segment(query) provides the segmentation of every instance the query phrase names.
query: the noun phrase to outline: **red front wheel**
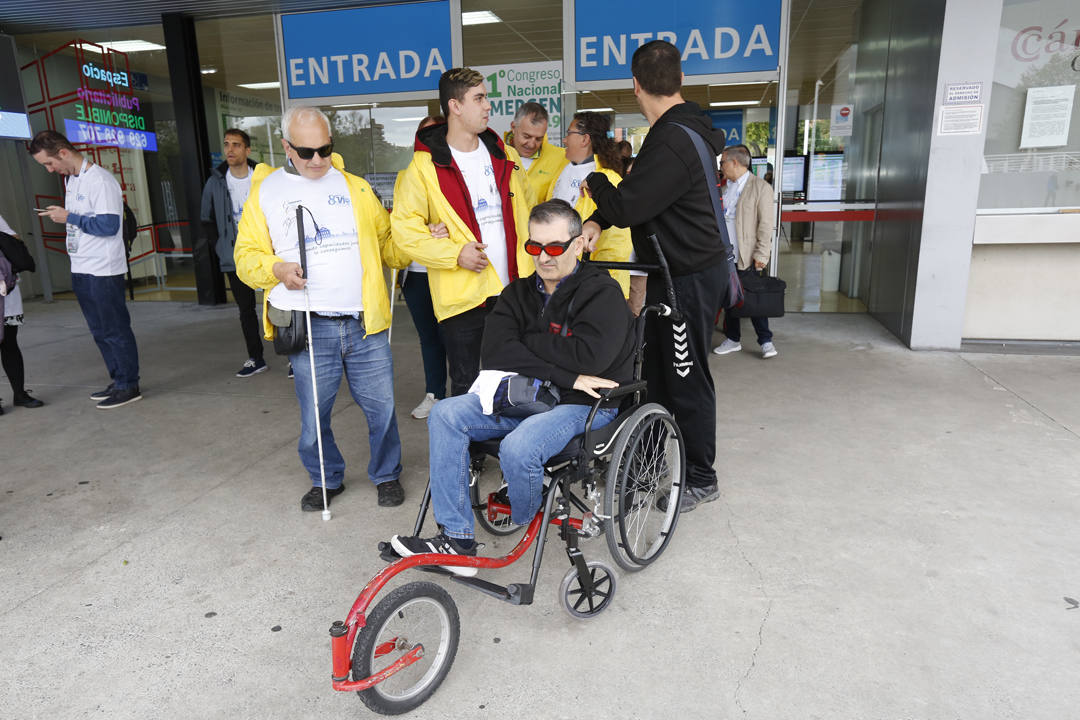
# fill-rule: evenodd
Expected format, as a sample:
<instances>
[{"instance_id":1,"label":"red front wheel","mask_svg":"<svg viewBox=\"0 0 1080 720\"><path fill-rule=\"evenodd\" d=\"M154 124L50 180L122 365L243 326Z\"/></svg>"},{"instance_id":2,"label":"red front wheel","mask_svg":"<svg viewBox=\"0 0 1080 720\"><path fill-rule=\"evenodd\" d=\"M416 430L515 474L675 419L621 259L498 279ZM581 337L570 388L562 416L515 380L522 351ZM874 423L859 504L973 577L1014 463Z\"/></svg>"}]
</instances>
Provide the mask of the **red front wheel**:
<instances>
[{"instance_id":1,"label":"red front wheel","mask_svg":"<svg viewBox=\"0 0 1080 720\"><path fill-rule=\"evenodd\" d=\"M383 670L417 646L423 645L423 657L367 690L357 692L368 708L380 714L395 715L410 711L425 702L437 689L448 673L456 655L460 633L460 622L457 608L451 597L443 588L428 582L413 582L396 589L379 602L367 617L366 625L357 633L352 660L353 679L359 681Z\"/></svg>"}]
</instances>

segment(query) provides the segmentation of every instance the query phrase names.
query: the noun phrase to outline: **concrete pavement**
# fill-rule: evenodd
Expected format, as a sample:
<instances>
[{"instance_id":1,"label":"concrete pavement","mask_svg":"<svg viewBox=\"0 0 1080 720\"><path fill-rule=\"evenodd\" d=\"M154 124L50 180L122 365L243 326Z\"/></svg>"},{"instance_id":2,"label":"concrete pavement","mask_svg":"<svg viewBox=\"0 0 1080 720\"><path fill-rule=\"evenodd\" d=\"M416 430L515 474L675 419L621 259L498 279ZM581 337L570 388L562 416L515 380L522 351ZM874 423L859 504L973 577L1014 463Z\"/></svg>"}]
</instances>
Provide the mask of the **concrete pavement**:
<instances>
[{"instance_id":1,"label":"concrete pavement","mask_svg":"<svg viewBox=\"0 0 1080 720\"><path fill-rule=\"evenodd\" d=\"M871 318L857 315L792 315L774 322L779 358L762 362L747 326L742 353L709 359L724 403L717 429L722 498L683 517L667 554L642 573L621 573L613 606L594 620L576 621L562 610L556 593L567 562L557 542L549 547L534 605L516 608L435 578L451 591L462 617L461 649L446 682L414 718L708 718L921 720L1072 717L1079 706L1080 614L1064 598L1080 598L1080 357L909 352ZM405 454L406 506L382 509L365 474L367 447L364 417L346 393L340 393L332 425L348 461L346 492L335 500L330 523L297 508L307 482L296 455L299 415L283 361L268 354L271 371L243 381L232 376L245 358L235 308L152 302L131 306L142 362L143 401L109 412L98 411L86 395L108 383L99 355L74 302L28 303L21 338L30 389L48 405L35 411L12 407L6 379L0 386L0 709L4 718L351 718L372 716L354 695L331 690L328 628L380 566L375 543L411 527L427 473L425 424L408 417L424 386L416 335L401 304L393 337L398 414ZM609 561L602 539L585 543L585 556ZM528 578L523 566L493 573L502 583ZM433 577L415 572L402 582Z\"/></svg>"}]
</instances>

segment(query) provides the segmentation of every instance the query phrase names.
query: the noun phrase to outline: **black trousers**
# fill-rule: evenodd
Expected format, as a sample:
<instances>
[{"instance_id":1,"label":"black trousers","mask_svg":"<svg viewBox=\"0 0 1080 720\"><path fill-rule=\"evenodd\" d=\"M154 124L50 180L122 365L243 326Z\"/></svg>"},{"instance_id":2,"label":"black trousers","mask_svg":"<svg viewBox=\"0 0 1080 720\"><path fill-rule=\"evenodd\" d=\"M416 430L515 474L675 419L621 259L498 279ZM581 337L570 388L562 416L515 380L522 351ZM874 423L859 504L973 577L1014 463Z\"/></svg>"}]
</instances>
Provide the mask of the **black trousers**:
<instances>
[{"instance_id":1,"label":"black trousers","mask_svg":"<svg viewBox=\"0 0 1080 720\"><path fill-rule=\"evenodd\" d=\"M256 308L256 298L255 291L240 280L234 270L226 273L236 303L239 309L240 322L249 358L256 360L263 360L262 334Z\"/></svg>"},{"instance_id":2,"label":"black trousers","mask_svg":"<svg viewBox=\"0 0 1080 720\"><path fill-rule=\"evenodd\" d=\"M485 304L439 322L439 330L445 348L449 371L451 396L465 395L479 373L480 367L482 337L486 318L498 299L493 297L488 299Z\"/></svg>"},{"instance_id":3,"label":"black trousers","mask_svg":"<svg viewBox=\"0 0 1080 720\"><path fill-rule=\"evenodd\" d=\"M673 415L686 441L687 486L707 486L717 482L714 464L716 452L716 398L714 385L708 364L714 320L720 304L720 289L723 285L725 271L722 264L695 273L673 277L673 283L678 307L683 317L678 322L650 315L646 328L643 373L649 384L648 398L665 406ZM655 273L649 275L646 293L646 304L668 303L663 277Z\"/></svg>"},{"instance_id":4,"label":"black trousers","mask_svg":"<svg viewBox=\"0 0 1080 720\"><path fill-rule=\"evenodd\" d=\"M16 400L25 392L24 383L25 374L23 357L17 342L19 326L4 326L3 338L0 342L0 361L11 386ZM0 318L1 324L4 318Z\"/></svg>"}]
</instances>

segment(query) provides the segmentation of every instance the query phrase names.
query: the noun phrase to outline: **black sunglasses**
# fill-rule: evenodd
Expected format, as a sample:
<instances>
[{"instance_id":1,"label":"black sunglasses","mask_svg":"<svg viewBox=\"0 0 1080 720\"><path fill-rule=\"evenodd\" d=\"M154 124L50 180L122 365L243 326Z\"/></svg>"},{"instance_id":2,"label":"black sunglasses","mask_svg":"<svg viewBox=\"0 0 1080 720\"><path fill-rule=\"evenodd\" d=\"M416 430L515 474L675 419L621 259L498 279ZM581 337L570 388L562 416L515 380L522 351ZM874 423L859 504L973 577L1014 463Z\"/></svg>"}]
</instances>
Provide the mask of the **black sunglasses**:
<instances>
[{"instance_id":1,"label":"black sunglasses","mask_svg":"<svg viewBox=\"0 0 1080 720\"><path fill-rule=\"evenodd\" d=\"M294 150L301 159L307 160L311 160L317 152L321 158L326 158L330 156L333 150L333 142L318 148L313 148L298 146L286 140L286 141Z\"/></svg>"},{"instance_id":2,"label":"black sunglasses","mask_svg":"<svg viewBox=\"0 0 1080 720\"><path fill-rule=\"evenodd\" d=\"M556 257L561 256L578 237L574 237L564 242L554 242L544 245L529 238L524 245L525 252L531 256L538 257L542 252L546 252L551 257Z\"/></svg>"}]
</instances>

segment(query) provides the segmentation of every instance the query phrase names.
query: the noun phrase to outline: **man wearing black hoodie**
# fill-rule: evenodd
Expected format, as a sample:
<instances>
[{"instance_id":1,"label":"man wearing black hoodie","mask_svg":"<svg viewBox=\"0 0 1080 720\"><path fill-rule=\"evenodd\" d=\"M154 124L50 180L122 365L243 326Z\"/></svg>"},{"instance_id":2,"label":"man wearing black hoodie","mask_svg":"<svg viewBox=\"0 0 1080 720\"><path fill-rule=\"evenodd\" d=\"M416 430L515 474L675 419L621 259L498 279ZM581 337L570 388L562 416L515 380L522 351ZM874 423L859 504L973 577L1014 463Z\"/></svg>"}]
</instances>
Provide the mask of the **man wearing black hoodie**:
<instances>
[{"instance_id":1,"label":"man wearing black hoodie","mask_svg":"<svg viewBox=\"0 0 1080 720\"><path fill-rule=\"evenodd\" d=\"M204 231L216 253L222 272L226 273L236 303L239 309L240 322L249 358L237 373L235 377L246 378L266 370L262 342L262 334L255 304L256 300L255 291L237 277L233 255L242 209L250 191L252 174L255 164L250 158L250 137L242 130L231 128L224 132L223 149L225 159L212 173L204 188L201 204L201 219Z\"/></svg>"},{"instance_id":2,"label":"man wearing black hoodie","mask_svg":"<svg viewBox=\"0 0 1080 720\"><path fill-rule=\"evenodd\" d=\"M647 328L644 367L650 398L671 410L686 440L687 481L680 508L684 513L700 503L714 500L719 496L715 469L715 389L707 363L713 326L727 278L722 239L711 204L709 182L715 182L716 167L704 168L691 139L677 123L700 135L718 156L723 149L724 139L696 104L682 100L681 91L682 77L680 55L675 45L659 40L644 44L634 53L631 64L635 96L651 127L629 175L615 188L602 173L590 173L585 184L598 208L585 224L583 232L591 248L602 230L611 226L630 227L635 251L640 261L655 264L657 260L647 237L655 232L670 268L681 318L676 324L669 318L651 319ZM666 302L664 279L658 272L649 275L645 304Z\"/></svg>"},{"instance_id":3,"label":"man wearing black hoodie","mask_svg":"<svg viewBox=\"0 0 1080 720\"><path fill-rule=\"evenodd\" d=\"M576 260L584 245L579 214L563 200L553 200L534 207L530 215L525 250L533 258L536 274L514 280L503 290L485 323L480 357L485 370L511 372L547 381L560 388L561 400L553 409L521 419L491 414L490 397L483 401L483 375L470 392L438 402L429 415L429 455L432 507L441 532L433 538L393 536L392 547L403 556L424 553L476 555L468 487L469 441L502 438L499 463L508 486L512 522L526 525L540 508L543 480L543 464L582 431L598 389L615 387L632 379L634 342L631 316L618 283L606 273ZM592 428L600 428L615 418L616 408L598 410ZM476 568L451 565L450 570L460 575L475 575Z\"/></svg>"}]
</instances>

